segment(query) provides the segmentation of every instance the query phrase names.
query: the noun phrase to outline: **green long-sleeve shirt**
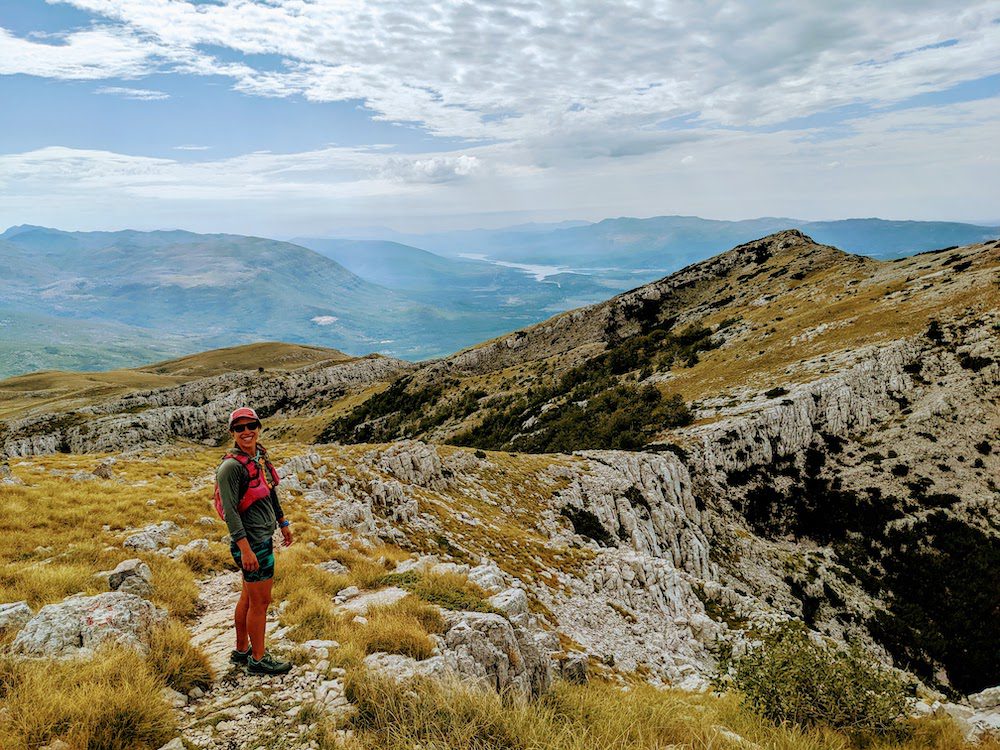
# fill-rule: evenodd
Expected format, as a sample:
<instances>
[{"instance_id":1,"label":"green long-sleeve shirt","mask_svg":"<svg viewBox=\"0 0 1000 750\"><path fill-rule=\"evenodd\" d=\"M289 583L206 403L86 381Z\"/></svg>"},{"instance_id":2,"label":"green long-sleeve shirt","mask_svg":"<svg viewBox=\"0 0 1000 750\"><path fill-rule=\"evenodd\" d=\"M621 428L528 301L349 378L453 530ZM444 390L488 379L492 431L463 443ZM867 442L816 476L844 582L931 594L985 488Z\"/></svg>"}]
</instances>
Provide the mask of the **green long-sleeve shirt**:
<instances>
[{"instance_id":1,"label":"green long-sleeve shirt","mask_svg":"<svg viewBox=\"0 0 1000 750\"><path fill-rule=\"evenodd\" d=\"M253 503L242 514L237 511L239 501L249 484L249 474L240 462L232 458L223 460L217 471L217 479L230 537L233 542L246 537L251 544L264 541L272 536L277 526L277 520L283 517L284 513L279 502L275 488L271 488L270 498ZM231 452L248 455L235 444ZM259 449L258 456L264 455Z\"/></svg>"}]
</instances>

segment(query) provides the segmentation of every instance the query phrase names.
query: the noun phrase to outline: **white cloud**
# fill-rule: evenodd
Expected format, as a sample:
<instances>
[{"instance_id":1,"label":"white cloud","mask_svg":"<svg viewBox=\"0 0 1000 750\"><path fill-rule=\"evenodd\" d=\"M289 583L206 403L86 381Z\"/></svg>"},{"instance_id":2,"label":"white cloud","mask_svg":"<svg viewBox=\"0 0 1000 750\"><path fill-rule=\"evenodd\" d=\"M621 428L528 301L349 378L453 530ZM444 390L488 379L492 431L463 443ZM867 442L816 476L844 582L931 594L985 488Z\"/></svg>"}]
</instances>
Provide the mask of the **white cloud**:
<instances>
[{"instance_id":1,"label":"white cloud","mask_svg":"<svg viewBox=\"0 0 1000 750\"><path fill-rule=\"evenodd\" d=\"M16 37L0 26L0 75L21 73L40 77L85 80L97 80L109 78L134 78L150 72L155 68L155 56L162 51L159 45L147 39L140 38L127 29L118 27L100 27L49 38L41 42Z\"/></svg>"},{"instance_id":2,"label":"white cloud","mask_svg":"<svg viewBox=\"0 0 1000 750\"><path fill-rule=\"evenodd\" d=\"M803 141L797 132L751 133L719 130L684 146L697 169L680 165L676 154L669 151L615 157L597 156L548 169L535 167L531 150L516 144L495 144L462 151L479 167L460 180L407 182L389 165L402 157L377 150L331 148L292 154L258 154L194 162L52 147L22 154L0 155L0 226L27 223L83 229L183 227L195 230L278 236L323 234L338 226L394 225L417 230L475 214L462 225L566 218L600 219L610 215L690 214L731 219L773 214L813 219L879 215L888 218L983 220L996 214L996 122L1000 121L1000 97L948 107L886 112L852 123L852 131L837 140ZM418 154L405 158L411 163L434 164L441 154ZM509 218L491 219L487 211Z\"/></svg>"},{"instance_id":3,"label":"white cloud","mask_svg":"<svg viewBox=\"0 0 1000 750\"><path fill-rule=\"evenodd\" d=\"M339 319L335 316L325 315L323 316L318 316L311 318L311 322L315 323L316 325L323 326L327 326L334 323Z\"/></svg>"},{"instance_id":4,"label":"white cloud","mask_svg":"<svg viewBox=\"0 0 1000 750\"><path fill-rule=\"evenodd\" d=\"M446 182L467 177L480 170L481 162L477 157L464 154L458 155L445 155L422 158L390 157L380 171L383 176L407 182L420 183L435 183Z\"/></svg>"},{"instance_id":5,"label":"white cloud","mask_svg":"<svg viewBox=\"0 0 1000 750\"><path fill-rule=\"evenodd\" d=\"M809 218L856 214L969 217L995 215L997 100L891 112L893 103L1000 72L1000 0L848 2L791 1L708 3L686 0L613 3L595 0L445 0L433 3L384 0L60 0L100 16L98 25L53 36L20 38L0 28L0 72L70 79L136 79L151 73L225 77L236 90L252 96L301 97L311 102L360 101L376 119L421 127L433 135L462 139L463 148L403 155L381 145L364 149L328 148L299 153L254 153L228 159L175 160L56 148L0 156L0 219L60 224L121 226L141 216L152 225L295 234L324 230L339 221L382 223L447 212L549 212L548 218L599 218L613 214L697 213L725 218L781 213ZM762 133L790 119L824 113L838 106L861 113L834 132L820 128ZM216 133L192 137L213 144ZM181 144L179 152L208 148Z\"/></svg>"},{"instance_id":6,"label":"white cloud","mask_svg":"<svg viewBox=\"0 0 1000 750\"><path fill-rule=\"evenodd\" d=\"M118 96L124 98L145 101L156 101L169 99L170 95L162 91L124 87L100 87L94 90L96 94Z\"/></svg>"},{"instance_id":7,"label":"white cloud","mask_svg":"<svg viewBox=\"0 0 1000 750\"><path fill-rule=\"evenodd\" d=\"M211 149L213 147L205 145L185 144L174 146L174 150L187 151L206 151Z\"/></svg>"},{"instance_id":8,"label":"white cloud","mask_svg":"<svg viewBox=\"0 0 1000 750\"><path fill-rule=\"evenodd\" d=\"M171 64L190 72L228 75L240 91L267 96L301 95L312 101L362 100L381 119L420 124L436 135L472 138L523 139L602 132L613 141L617 132L641 132L672 116L698 114L705 122L725 125L768 124L856 102L887 103L1000 71L1000 3L994 0L964 3L960 9L946 1L809 3L793 0L718 4L656 0L640 5L582 0L511 3L504 1L415 3L404 0L309 2L305 0L226 0L208 5L180 0L62 0L116 22L137 46L150 39L171 50ZM248 63L223 63L196 49L201 45L217 45L242 53L279 55L288 62L281 70L258 70Z\"/></svg>"}]
</instances>

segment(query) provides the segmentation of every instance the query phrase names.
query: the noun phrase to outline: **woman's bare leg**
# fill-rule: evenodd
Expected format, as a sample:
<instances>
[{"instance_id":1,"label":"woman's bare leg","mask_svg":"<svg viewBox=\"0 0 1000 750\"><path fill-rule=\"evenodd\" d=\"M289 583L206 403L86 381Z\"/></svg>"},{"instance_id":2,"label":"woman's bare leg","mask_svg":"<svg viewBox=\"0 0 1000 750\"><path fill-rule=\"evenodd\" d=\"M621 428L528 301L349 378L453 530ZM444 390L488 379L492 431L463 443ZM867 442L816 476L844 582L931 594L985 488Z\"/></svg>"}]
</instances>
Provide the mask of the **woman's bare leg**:
<instances>
[{"instance_id":1,"label":"woman's bare leg","mask_svg":"<svg viewBox=\"0 0 1000 750\"><path fill-rule=\"evenodd\" d=\"M260 660L263 656L265 649L265 635L267 610L271 600L272 579L259 582L244 582L244 589L248 594L249 601L246 616L245 625L252 648L252 655L255 660Z\"/></svg>"},{"instance_id":2,"label":"woman's bare leg","mask_svg":"<svg viewBox=\"0 0 1000 750\"><path fill-rule=\"evenodd\" d=\"M247 618L250 601L247 584L244 580L241 595L236 605L234 618L236 633L236 649L244 653L249 647L249 642L247 624Z\"/></svg>"}]
</instances>

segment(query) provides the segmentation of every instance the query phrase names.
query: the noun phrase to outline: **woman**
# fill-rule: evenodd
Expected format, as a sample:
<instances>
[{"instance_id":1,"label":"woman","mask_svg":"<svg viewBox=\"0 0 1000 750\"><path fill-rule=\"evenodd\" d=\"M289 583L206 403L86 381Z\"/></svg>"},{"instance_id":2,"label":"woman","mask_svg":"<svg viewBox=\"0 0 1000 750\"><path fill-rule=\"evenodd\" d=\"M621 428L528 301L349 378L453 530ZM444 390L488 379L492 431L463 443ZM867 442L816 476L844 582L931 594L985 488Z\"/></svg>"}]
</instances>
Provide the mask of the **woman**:
<instances>
[{"instance_id":1,"label":"woman","mask_svg":"<svg viewBox=\"0 0 1000 750\"><path fill-rule=\"evenodd\" d=\"M274 570L273 535L276 528L280 528L284 546L290 546L294 540L289 523L285 518L275 490L279 478L267 457L266 449L258 443L261 424L254 409L242 407L233 411L229 418L229 429L234 441L234 447L224 458L217 472L216 507L227 523L231 541L231 553L243 576L242 592L235 611L236 648L230 656L234 664L245 664L249 673L266 675L285 674L292 668L291 663L275 659L265 649L266 614L271 598Z\"/></svg>"}]
</instances>

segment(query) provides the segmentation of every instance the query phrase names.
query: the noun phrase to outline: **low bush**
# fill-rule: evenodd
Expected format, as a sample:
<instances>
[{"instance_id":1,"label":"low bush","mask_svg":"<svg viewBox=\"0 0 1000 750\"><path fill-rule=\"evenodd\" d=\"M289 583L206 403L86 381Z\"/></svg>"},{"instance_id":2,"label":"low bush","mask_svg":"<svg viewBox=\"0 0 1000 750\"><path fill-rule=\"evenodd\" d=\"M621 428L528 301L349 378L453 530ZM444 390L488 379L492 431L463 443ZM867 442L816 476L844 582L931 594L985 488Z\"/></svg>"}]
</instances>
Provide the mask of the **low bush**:
<instances>
[{"instance_id":1,"label":"low bush","mask_svg":"<svg viewBox=\"0 0 1000 750\"><path fill-rule=\"evenodd\" d=\"M746 706L776 724L790 723L803 727L826 726L858 736L901 737L907 734L909 726L905 719L908 686L900 676L872 662L869 656L854 646L846 651L813 640L802 622L790 621L763 633L760 645L732 662L732 681L743 696Z\"/></svg>"}]
</instances>

